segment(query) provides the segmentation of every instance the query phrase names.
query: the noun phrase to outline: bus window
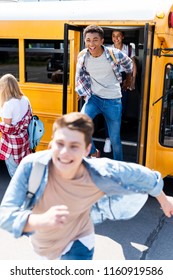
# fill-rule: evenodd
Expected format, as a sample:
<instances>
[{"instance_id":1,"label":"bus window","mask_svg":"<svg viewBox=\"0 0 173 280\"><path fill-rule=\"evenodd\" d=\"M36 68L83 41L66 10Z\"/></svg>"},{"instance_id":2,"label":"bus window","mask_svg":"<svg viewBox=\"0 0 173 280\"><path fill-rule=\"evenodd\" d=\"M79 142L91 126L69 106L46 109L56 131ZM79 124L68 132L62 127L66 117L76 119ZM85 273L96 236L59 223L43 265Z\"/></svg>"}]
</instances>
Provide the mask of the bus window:
<instances>
[{"instance_id":1,"label":"bus window","mask_svg":"<svg viewBox=\"0 0 173 280\"><path fill-rule=\"evenodd\" d=\"M164 84L165 82L164 90L163 103L161 121L161 125L160 142L162 145L170 147L173 147L173 66L172 64L168 64L165 69L165 79Z\"/></svg>"},{"instance_id":2,"label":"bus window","mask_svg":"<svg viewBox=\"0 0 173 280\"><path fill-rule=\"evenodd\" d=\"M13 75L18 79L19 79L19 55L18 44L18 40L4 39L0 39L0 76L1 76L7 73L11 73Z\"/></svg>"},{"instance_id":3,"label":"bus window","mask_svg":"<svg viewBox=\"0 0 173 280\"><path fill-rule=\"evenodd\" d=\"M26 72L26 76L25 78L27 82L43 83L62 84L63 80L63 52L64 54L63 40L25 40L25 58Z\"/></svg>"}]
</instances>

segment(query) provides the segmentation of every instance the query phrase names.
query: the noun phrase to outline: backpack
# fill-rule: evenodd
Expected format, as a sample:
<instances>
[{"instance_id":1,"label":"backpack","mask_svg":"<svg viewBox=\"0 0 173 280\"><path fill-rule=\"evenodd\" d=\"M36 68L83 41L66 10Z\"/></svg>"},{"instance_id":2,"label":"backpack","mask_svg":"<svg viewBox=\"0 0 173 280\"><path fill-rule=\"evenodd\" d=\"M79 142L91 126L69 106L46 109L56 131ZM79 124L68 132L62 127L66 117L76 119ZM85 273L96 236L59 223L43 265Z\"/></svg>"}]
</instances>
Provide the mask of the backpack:
<instances>
[{"instance_id":1,"label":"backpack","mask_svg":"<svg viewBox=\"0 0 173 280\"><path fill-rule=\"evenodd\" d=\"M28 131L30 146L30 150L31 148L32 152L35 152L35 149L36 147L39 143L44 133L44 125L42 121L40 120L38 116L34 115L33 115L29 125L28 127Z\"/></svg>"}]
</instances>

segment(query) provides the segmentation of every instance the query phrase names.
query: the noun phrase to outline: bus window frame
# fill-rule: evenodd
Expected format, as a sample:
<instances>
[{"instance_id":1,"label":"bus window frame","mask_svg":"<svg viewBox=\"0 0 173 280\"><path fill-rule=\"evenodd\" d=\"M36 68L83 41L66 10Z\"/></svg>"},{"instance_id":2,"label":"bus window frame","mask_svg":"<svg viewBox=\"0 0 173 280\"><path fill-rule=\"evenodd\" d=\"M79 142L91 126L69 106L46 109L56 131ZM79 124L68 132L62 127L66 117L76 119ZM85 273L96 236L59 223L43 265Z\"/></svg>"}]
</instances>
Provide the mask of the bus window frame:
<instances>
[{"instance_id":1,"label":"bus window frame","mask_svg":"<svg viewBox=\"0 0 173 280\"><path fill-rule=\"evenodd\" d=\"M62 85L63 83L63 63L64 58L62 58L62 64L61 69L57 70L59 69L52 70L54 69L49 69L49 63L53 57L54 54L62 54L63 57L64 55L64 51L60 46L63 41L62 39L48 39L50 40L42 39L24 39L24 50L25 56L24 54L25 63L24 61L25 67L25 82L30 83L34 83L35 81L31 79L32 80L27 80L29 79L27 73L28 73L27 68L31 67L29 66L31 65L27 63L28 55L30 53L34 53L34 55L38 53L39 54L44 53L42 54L47 53L50 57L45 64L45 74L47 75L47 79L50 79L50 81L42 81L40 80L36 81L36 83L41 84L58 85ZM50 44L54 45L54 48L48 47L34 47L30 48L29 45L31 44ZM57 81L54 79L53 81L53 74L57 74L62 77ZM55 48L56 44L59 45L59 48Z\"/></svg>"},{"instance_id":2,"label":"bus window frame","mask_svg":"<svg viewBox=\"0 0 173 280\"><path fill-rule=\"evenodd\" d=\"M8 43L8 45L16 44L18 46L13 47L7 46L9 47L0 47L0 50L4 52L4 53L6 52L10 53L14 52L17 53L16 59L17 57L18 62L17 62L14 64L16 68L17 69L13 71L11 66L9 69L9 70L8 72L6 68L4 73L3 68L1 73L1 70L0 71L1 74L0 75L1 76L7 73L7 72L12 74L17 78L15 79L19 80L19 40L15 38L11 39L6 38L4 39L5 38L0 38L0 45L1 43L1 42ZM2 62L0 67L0 69L2 65L3 67L3 62ZM3 58L5 57L4 55Z\"/></svg>"}]
</instances>

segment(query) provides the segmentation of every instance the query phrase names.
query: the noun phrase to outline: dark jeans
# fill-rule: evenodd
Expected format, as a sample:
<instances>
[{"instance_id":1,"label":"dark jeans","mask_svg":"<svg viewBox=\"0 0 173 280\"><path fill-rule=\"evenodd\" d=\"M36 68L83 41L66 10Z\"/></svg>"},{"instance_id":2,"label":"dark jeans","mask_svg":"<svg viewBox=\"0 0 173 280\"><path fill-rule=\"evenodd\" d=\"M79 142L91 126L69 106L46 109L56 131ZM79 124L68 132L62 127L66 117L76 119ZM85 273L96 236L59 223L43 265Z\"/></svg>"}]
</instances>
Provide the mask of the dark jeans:
<instances>
[{"instance_id":1,"label":"dark jeans","mask_svg":"<svg viewBox=\"0 0 173 280\"><path fill-rule=\"evenodd\" d=\"M94 249L94 248L90 250L78 240L76 240L73 244L70 250L66 254L61 256L61 260L91 260L93 259Z\"/></svg>"}]
</instances>

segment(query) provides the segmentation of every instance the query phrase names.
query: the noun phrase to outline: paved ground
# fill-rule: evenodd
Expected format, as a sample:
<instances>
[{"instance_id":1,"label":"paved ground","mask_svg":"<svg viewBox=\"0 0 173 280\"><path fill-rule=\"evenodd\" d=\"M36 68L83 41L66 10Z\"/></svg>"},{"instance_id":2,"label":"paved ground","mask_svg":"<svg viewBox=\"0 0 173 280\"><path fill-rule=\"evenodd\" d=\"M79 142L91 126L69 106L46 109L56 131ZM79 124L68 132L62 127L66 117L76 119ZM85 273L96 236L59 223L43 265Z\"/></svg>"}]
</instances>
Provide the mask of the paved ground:
<instances>
[{"instance_id":1,"label":"paved ground","mask_svg":"<svg viewBox=\"0 0 173 280\"><path fill-rule=\"evenodd\" d=\"M35 260L39 259L37 255L33 252L32 247L27 237L23 237L19 239L14 239L10 234L3 230L0 230L0 260ZM117 260L115 259L123 260L125 259L121 245L116 242L110 238L99 235L96 235L96 244L94 258L96 260L108 259L109 260Z\"/></svg>"}]
</instances>

